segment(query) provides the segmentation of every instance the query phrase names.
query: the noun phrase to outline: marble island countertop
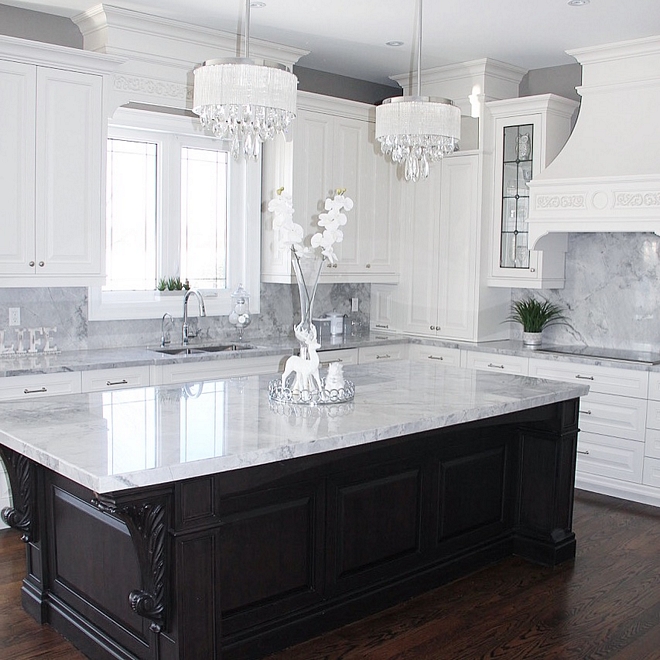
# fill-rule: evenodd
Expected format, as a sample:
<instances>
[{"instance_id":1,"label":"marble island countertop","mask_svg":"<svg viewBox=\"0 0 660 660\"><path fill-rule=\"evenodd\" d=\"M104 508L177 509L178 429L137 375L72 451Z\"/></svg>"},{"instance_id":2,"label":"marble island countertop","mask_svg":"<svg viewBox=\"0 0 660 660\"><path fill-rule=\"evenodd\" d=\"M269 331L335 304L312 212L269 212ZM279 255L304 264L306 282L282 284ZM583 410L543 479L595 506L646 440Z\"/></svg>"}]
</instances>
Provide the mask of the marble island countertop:
<instances>
[{"instance_id":1,"label":"marble island countertop","mask_svg":"<svg viewBox=\"0 0 660 660\"><path fill-rule=\"evenodd\" d=\"M151 387L0 403L0 443L99 493L123 490L300 457L491 417L582 396L588 392L588 386L440 366L436 363L396 361L346 367L346 375L356 384L355 402L338 406L283 408L268 401L267 386L270 376L254 376L206 382L195 386Z\"/></svg>"}]
</instances>

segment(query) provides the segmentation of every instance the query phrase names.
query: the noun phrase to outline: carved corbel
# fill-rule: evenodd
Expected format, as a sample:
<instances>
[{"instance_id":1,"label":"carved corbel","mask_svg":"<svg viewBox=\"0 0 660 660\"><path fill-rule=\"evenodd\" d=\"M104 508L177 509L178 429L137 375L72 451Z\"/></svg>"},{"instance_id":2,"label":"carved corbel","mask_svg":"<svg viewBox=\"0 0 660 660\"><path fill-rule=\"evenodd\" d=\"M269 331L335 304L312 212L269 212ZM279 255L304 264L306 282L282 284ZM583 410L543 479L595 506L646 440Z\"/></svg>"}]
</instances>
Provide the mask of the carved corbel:
<instances>
[{"instance_id":1,"label":"carved corbel","mask_svg":"<svg viewBox=\"0 0 660 660\"><path fill-rule=\"evenodd\" d=\"M22 533L22 541L27 542L33 539L35 488L35 471L32 461L19 453L0 445L0 456L5 464L11 487L13 506L1 509L0 516L6 524Z\"/></svg>"},{"instance_id":2,"label":"carved corbel","mask_svg":"<svg viewBox=\"0 0 660 660\"><path fill-rule=\"evenodd\" d=\"M141 576L141 588L131 591L128 596L131 607L139 615L151 621L150 629L158 634L165 628L169 561L167 547L167 533L169 521L169 496L164 496L144 499L133 503L122 503L101 494L93 503L102 511L117 517L125 523L131 536L137 554Z\"/></svg>"}]
</instances>

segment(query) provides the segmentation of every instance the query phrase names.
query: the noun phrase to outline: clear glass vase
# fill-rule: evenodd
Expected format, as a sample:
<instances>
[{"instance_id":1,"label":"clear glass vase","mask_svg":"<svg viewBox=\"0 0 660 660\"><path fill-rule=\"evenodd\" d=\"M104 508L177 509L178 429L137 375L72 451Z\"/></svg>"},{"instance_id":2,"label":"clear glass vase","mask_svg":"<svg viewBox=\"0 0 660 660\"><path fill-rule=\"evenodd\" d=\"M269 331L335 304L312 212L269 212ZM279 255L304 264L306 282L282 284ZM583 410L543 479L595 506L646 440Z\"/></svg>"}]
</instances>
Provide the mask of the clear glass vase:
<instances>
[{"instance_id":1,"label":"clear glass vase","mask_svg":"<svg viewBox=\"0 0 660 660\"><path fill-rule=\"evenodd\" d=\"M301 317L300 322L294 325L294 330L296 337L300 343L300 356L309 360L308 345L311 340L316 338L316 329L313 324L313 306L324 258L316 252L305 252L301 254L292 251L292 263L299 291Z\"/></svg>"}]
</instances>

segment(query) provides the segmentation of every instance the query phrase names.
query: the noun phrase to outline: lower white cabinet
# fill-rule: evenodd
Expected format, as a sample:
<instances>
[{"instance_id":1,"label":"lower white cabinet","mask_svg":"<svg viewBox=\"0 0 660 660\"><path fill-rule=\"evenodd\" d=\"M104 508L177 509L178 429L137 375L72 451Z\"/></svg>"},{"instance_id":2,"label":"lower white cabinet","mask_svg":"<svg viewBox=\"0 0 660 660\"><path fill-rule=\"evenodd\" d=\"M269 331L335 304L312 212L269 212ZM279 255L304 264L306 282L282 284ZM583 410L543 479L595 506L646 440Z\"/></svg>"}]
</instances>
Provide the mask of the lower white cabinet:
<instances>
[{"instance_id":1,"label":"lower white cabinet","mask_svg":"<svg viewBox=\"0 0 660 660\"><path fill-rule=\"evenodd\" d=\"M578 473L583 473L635 483L641 483L644 464L644 447L643 443L623 438L596 434L581 430L579 436L578 445L577 468Z\"/></svg>"},{"instance_id":2,"label":"lower white cabinet","mask_svg":"<svg viewBox=\"0 0 660 660\"><path fill-rule=\"evenodd\" d=\"M590 391L588 395L581 398L579 425L581 430L621 438L625 438L643 443L645 438L647 400L623 396L619 396Z\"/></svg>"},{"instance_id":3,"label":"lower white cabinet","mask_svg":"<svg viewBox=\"0 0 660 660\"><path fill-rule=\"evenodd\" d=\"M275 355L246 358L240 357L233 359L229 359L202 361L194 361L151 366L151 385L165 385L196 382L221 378L276 373L280 371L287 356Z\"/></svg>"},{"instance_id":4,"label":"lower white cabinet","mask_svg":"<svg viewBox=\"0 0 660 660\"><path fill-rule=\"evenodd\" d=\"M464 351L462 358L462 366L468 368L494 372L499 373L505 373L519 375L528 375L528 358L512 355L472 351Z\"/></svg>"},{"instance_id":5,"label":"lower white cabinet","mask_svg":"<svg viewBox=\"0 0 660 660\"><path fill-rule=\"evenodd\" d=\"M431 346L419 344L411 344L408 350L409 360L431 360L439 362L446 366L461 367L461 350L457 348L437 346Z\"/></svg>"},{"instance_id":6,"label":"lower white cabinet","mask_svg":"<svg viewBox=\"0 0 660 660\"><path fill-rule=\"evenodd\" d=\"M30 399L65 394L81 393L81 379L80 372L59 372L55 373L0 378L0 401L19 399Z\"/></svg>"},{"instance_id":7,"label":"lower white cabinet","mask_svg":"<svg viewBox=\"0 0 660 660\"><path fill-rule=\"evenodd\" d=\"M660 492L647 486L660 486L660 478L654 485L651 468L646 465L655 450L660 457L660 402L648 401L649 394L653 389L650 383L655 375L645 371L533 358L529 362L529 376L583 383L590 385L589 394L581 399L576 480L577 487L629 499L660 505ZM653 424L657 426L657 441L654 440L655 431L646 427Z\"/></svg>"},{"instance_id":8,"label":"lower white cabinet","mask_svg":"<svg viewBox=\"0 0 660 660\"><path fill-rule=\"evenodd\" d=\"M409 344L390 344L381 346L359 347L359 363L362 364L392 360L408 359Z\"/></svg>"},{"instance_id":9,"label":"lower white cabinet","mask_svg":"<svg viewBox=\"0 0 660 660\"><path fill-rule=\"evenodd\" d=\"M349 365L358 364L359 360L359 348L351 348L349 349L341 349L327 350L319 352L320 364L320 368L327 368L329 364L337 362L343 365Z\"/></svg>"},{"instance_id":10,"label":"lower white cabinet","mask_svg":"<svg viewBox=\"0 0 660 660\"><path fill-rule=\"evenodd\" d=\"M149 366L138 366L136 367L115 368L85 371L81 372L82 388L82 392L95 392L146 386L150 385L150 375Z\"/></svg>"}]
</instances>

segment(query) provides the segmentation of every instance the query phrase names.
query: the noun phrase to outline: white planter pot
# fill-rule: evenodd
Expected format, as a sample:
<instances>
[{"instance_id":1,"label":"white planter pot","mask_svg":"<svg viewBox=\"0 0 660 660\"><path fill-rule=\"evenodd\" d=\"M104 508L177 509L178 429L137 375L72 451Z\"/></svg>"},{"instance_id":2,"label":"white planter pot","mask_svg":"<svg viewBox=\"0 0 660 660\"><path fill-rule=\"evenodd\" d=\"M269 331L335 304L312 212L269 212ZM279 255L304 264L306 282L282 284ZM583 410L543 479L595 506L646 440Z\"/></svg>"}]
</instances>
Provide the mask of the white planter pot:
<instances>
[{"instance_id":1,"label":"white planter pot","mask_svg":"<svg viewBox=\"0 0 660 660\"><path fill-rule=\"evenodd\" d=\"M541 344L542 332L523 332L522 339L524 346L534 347L535 346L540 346Z\"/></svg>"}]
</instances>

